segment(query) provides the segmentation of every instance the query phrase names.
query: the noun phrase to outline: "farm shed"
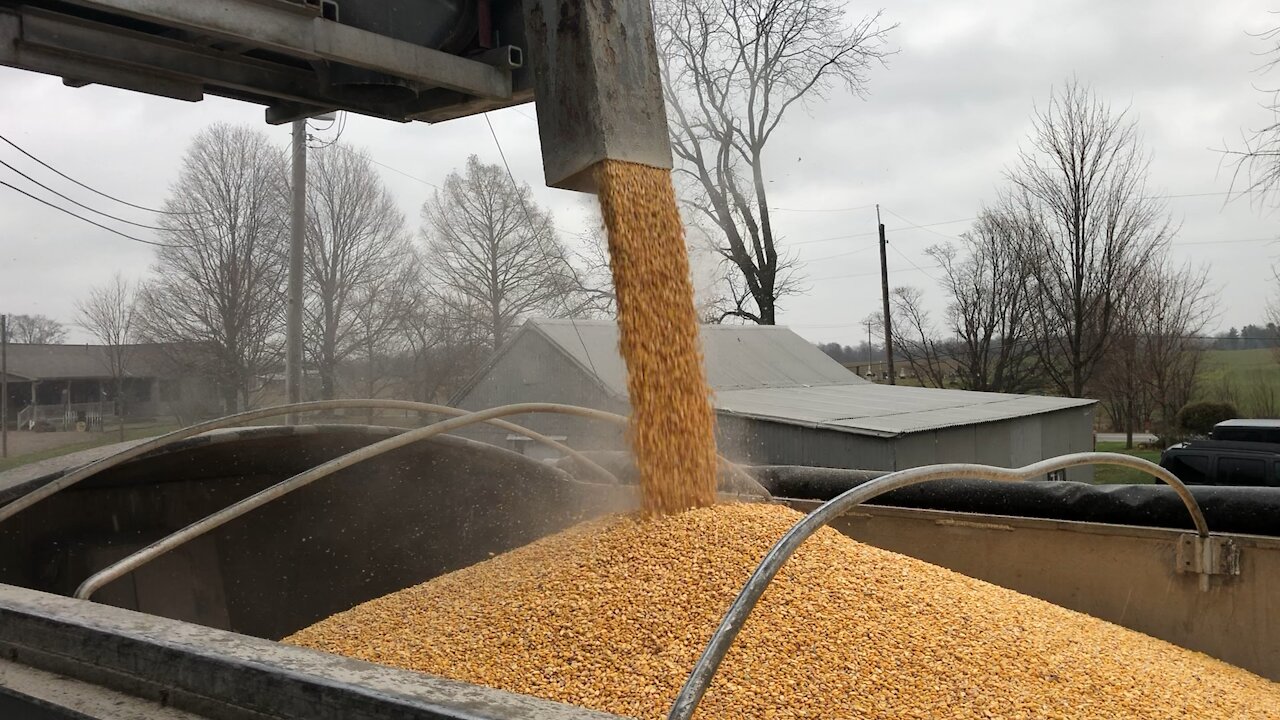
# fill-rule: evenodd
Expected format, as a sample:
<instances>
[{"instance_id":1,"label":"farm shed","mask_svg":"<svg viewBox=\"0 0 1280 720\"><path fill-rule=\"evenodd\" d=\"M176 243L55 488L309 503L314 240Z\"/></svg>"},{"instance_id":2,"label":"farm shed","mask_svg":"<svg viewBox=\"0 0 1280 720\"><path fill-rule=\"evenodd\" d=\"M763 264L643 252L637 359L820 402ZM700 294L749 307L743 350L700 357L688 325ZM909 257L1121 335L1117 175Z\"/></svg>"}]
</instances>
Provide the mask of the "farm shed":
<instances>
[{"instance_id":1,"label":"farm shed","mask_svg":"<svg viewBox=\"0 0 1280 720\"><path fill-rule=\"evenodd\" d=\"M879 385L861 379L786 327L705 325L701 333L708 379L713 391L721 449L731 458L756 464L784 464L892 470L942 462L978 462L1001 466L1019 466L1058 454L1092 449L1094 400ZM453 405L473 410L516 402L560 402L627 414L626 370L619 353L616 324L607 321L529 320L453 398ZM619 449L625 444L622 431L568 416L539 415L522 418L520 422L580 449ZM476 431L475 437L530 453L539 452L524 440L489 429ZM1089 481L1091 469L1070 470L1069 479Z\"/></svg>"}]
</instances>

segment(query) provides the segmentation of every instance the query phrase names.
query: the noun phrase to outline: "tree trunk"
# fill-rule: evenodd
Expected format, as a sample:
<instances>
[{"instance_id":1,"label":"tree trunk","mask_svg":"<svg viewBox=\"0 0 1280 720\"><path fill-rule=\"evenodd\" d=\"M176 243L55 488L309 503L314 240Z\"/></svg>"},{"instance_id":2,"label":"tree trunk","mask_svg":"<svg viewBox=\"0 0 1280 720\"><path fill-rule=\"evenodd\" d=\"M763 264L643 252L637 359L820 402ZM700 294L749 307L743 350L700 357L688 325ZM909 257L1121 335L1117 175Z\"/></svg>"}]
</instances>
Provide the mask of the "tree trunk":
<instances>
[{"instance_id":1,"label":"tree trunk","mask_svg":"<svg viewBox=\"0 0 1280 720\"><path fill-rule=\"evenodd\" d=\"M124 385L123 378L118 377L116 383L116 397L119 410L119 438L122 443L125 439L126 400L124 393Z\"/></svg>"},{"instance_id":2,"label":"tree trunk","mask_svg":"<svg viewBox=\"0 0 1280 720\"><path fill-rule=\"evenodd\" d=\"M223 408L224 414L233 414L238 411L238 390L233 383L228 382L223 385L221 389L222 390Z\"/></svg>"},{"instance_id":3,"label":"tree trunk","mask_svg":"<svg viewBox=\"0 0 1280 720\"><path fill-rule=\"evenodd\" d=\"M335 363L327 359L320 363L319 371L321 384L321 398L324 400L331 400L335 398L336 388L336 381L335 377L336 371Z\"/></svg>"},{"instance_id":4,"label":"tree trunk","mask_svg":"<svg viewBox=\"0 0 1280 720\"><path fill-rule=\"evenodd\" d=\"M1126 449L1132 449L1134 446L1133 436L1134 436L1135 411L1133 406L1132 393L1131 389L1129 399L1127 400L1126 415Z\"/></svg>"},{"instance_id":5,"label":"tree trunk","mask_svg":"<svg viewBox=\"0 0 1280 720\"><path fill-rule=\"evenodd\" d=\"M759 308L761 325L775 325L776 323L774 298L770 295L762 297L757 297L757 304Z\"/></svg>"}]
</instances>

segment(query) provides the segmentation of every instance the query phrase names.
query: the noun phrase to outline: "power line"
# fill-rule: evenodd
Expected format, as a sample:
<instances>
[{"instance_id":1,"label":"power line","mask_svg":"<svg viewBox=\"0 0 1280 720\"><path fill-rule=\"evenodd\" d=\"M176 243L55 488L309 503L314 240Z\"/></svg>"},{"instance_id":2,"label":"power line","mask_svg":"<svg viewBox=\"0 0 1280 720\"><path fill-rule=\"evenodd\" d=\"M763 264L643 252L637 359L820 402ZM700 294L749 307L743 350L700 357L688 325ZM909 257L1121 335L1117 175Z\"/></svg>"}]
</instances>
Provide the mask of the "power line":
<instances>
[{"instance_id":1,"label":"power line","mask_svg":"<svg viewBox=\"0 0 1280 720\"><path fill-rule=\"evenodd\" d=\"M1189 241L1185 242L1175 241L1171 241L1170 245L1175 246L1206 245L1228 244L1241 243L1264 242L1275 242L1279 239L1275 237L1267 237L1263 238L1239 239L1217 240Z\"/></svg>"},{"instance_id":2,"label":"power line","mask_svg":"<svg viewBox=\"0 0 1280 720\"><path fill-rule=\"evenodd\" d=\"M874 203L860 206L833 208L805 208L771 207L769 211L778 212L817 213L830 213L853 212L874 208ZM1189 193L1168 194L1144 196L1144 199L1167 199L1228 196L1233 195L1242 195L1257 191L1224 191ZM962 222L976 218L964 218L964 219L942 223L935 223L934 225L949 224L953 222ZM896 213L891 213L901 218ZM928 224L921 227L928 227Z\"/></svg>"},{"instance_id":3,"label":"power line","mask_svg":"<svg viewBox=\"0 0 1280 720\"><path fill-rule=\"evenodd\" d=\"M878 277L880 273L878 269L874 271L835 275L816 278L811 278L812 281L817 281L854 278L874 276ZM923 267L915 266L913 269L928 274L927 271L931 269L941 269L942 265L932 265ZM904 269L902 270L897 270L894 272L910 272L912 269Z\"/></svg>"},{"instance_id":4,"label":"power line","mask_svg":"<svg viewBox=\"0 0 1280 720\"><path fill-rule=\"evenodd\" d=\"M122 232L97 222L32 194L7 182L0 180L0 184L54 209L72 216L85 222L132 241L153 246L167 248L174 248L195 247L190 245L164 243L136 237Z\"/></svg>"},{"instance_id":5,"label":"power line","mask_svg":"<svg viewBox=\"0 0 1280 720\"><path fill-rule=\"evenodd\" d=\"M840 208L819 208L807 209L797 208L775 207L770 208L770 211L777 212L816 213L830 213L851 212L874 208L876 204L870 204L861 206Z\"/></svg>"},{"instance_id":6,"label":"power line","mask_svg":"<svg viewBox=\"0 0 1280 720\"><path fill-rule=\"evenodd\" d=\"M134 222L96 209L67 196L35 179L1 159L0 164L24 178L33 184L85 210L122 223L146 229L157 230L165 230L166 228Z\"/></svg>"},{"instance_id":7,"label":"power line","mask_svg":"<svg viewBox=\"0 0 1280 720\"><path fill-rule=\"evenodd\" d=\"M308 132L306 137L309 141L314 140L317 144L307 146L311 149L322 149L330 147L338 143L345 130L347 118L347 113L338 110L338 115L336 120L331 120L330 123L323 131L327 131L332 128L335 122L337 123L337 129L333 138L328 141L322 141L316 136L312 135ZM309 120L305 120L306 126L309 131Z\"/></svg>"},{"instance_id":8,"label":"power line","mask_svg":"<svg viewBox=\"0 0 1280 720\"><path fill-rule=\"evenodd\" d=\"M915 269L925 274L935 281L940 281L940 279L925 270L918 265L910 258L899 250L894 245L886 243L890 249L891 249L910 264Z\"/></svg>"},{"instance_id":9,"label":"power line","mask_svg":"<svg viewBox=\"0 0 1280 720\"><path fill-rule=\"evenodd\" d=\"M115 197L92 187L58 170L21 147L0 133L0 141L4 142L32 160L61 177L89 191L118 203L144 211L164 215L176 215L181 216L198 215L200 212L187 212L160 210L129 202Z\"/></svg>"},{"instance_id":10,"label":"power line","mask_svg":"<svg viewBox=\"0 0 1280 720\"><path fill-rule=\"evenodd\" d=\"M809 263L822 261L859 254L876 248L870 245L858 249L842 252L814 258L807 258L799 259L798 262L803 263Z\"/></svg>"},{"instance_id":11,"label":"power line","mask_svg":"<svg viewBox=\"0 0 1280 720\"><path fill-rule=\"evenodd\" d=\"M970 221L978 219L974 217L965 218L928 225L920 225L915 223L886 207L885 211L901 220L911 227L924 230L931 233L950 240L959 240L959 238L941 233L931 229L932 226L950 224Z\"/></svg>"},{"instance_id":12,"label":"power line","mask_svg":"<svg viewBox=\"0 0 1280 720\"><path fill-rule=\"evenodd\" d=\"M441 189L439 185L413 175L378 161L370 157L372 163L410 179L438 190Z\"/></svg>"},{"instance_id":13,"label":"power line","mask_svg":"<svg viewBox=\"0 0 1280 720\"><path fill-rule=\"evenodd\" d=\"M878 235L878 231L871 231L867 232L861 232L793 242L788 245L803 245L836 240L876 236ZM907 228L897 227L886 227L886 232L901 232L916 229L926 230L931 227L957 223L972 220L975 218L962 218L962 219L917 225L913 225Z\"/></svg>"}]
</instances>

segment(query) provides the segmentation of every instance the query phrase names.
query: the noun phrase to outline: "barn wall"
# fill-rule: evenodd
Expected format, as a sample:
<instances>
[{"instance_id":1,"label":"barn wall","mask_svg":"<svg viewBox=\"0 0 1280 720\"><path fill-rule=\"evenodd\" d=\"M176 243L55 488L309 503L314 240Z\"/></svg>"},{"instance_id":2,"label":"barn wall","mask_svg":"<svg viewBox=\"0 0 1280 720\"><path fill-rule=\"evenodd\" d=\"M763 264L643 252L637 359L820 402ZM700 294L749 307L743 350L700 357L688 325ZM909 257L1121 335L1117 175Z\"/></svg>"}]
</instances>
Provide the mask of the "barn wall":
<instances>
[{"instance_id":1,"label":"barn wall","mask_svg":"<svg viewBox=\"0 0 1280 720\"><path fill-rule=\"evenodd\" d=\"M600 409L623 414L627 412L626 405L610 396L593 379L537 332L523 332L515 343L473 387L454 403L460 408L474 410L520 402L553 402ZM623 430L597 420L589 420L563 415L537 414L509 418L514 422L548 435L566 437L565 443L577 449L614 449L624 447ZM466 433L468 437L508 447L507 432L498 429L485 428Z\"/></svg>"},{"instance_id":2,"label":"barn wall","mask_svg":"<svg viewBox=\"0 0 1280 720\"><path fill-rule=\"evenodd\" d=\"M731 459L754 464L777 464L877 470L893 470L893 449L892 440L741 417L727 414L718 414L718 439L722 452Z\"/></svg>"},{"instance_id":3,"label":"barn wall","mask_svg":"<svg viewBox=\"0 0 1280 720\"><path fill-rule=\"evenodd\" d=\"M759 464L780 464L874 470L895 470L949 462L979 463L1001 467L1018 467L1061 454L1092 450L1092 408L1074 408L1011 420L948 428L887 438L867 436L722 414L718 417L718 435L721 448L730 459ZM1091 467L1068 470L1067 480L1091 483L1093 475Z\"/></svg>"}]
</instances>

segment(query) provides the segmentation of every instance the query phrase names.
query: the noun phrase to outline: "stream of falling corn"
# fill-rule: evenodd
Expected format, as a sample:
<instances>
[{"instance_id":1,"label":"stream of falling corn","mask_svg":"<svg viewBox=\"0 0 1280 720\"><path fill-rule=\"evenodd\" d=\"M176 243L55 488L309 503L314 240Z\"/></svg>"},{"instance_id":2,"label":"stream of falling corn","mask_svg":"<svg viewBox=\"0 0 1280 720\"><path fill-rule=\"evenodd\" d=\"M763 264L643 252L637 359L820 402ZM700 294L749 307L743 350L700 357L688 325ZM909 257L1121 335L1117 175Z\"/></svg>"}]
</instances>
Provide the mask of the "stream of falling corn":
<instances>
[{"instance_id":1,"label":"stream of falling corn","mask_svg":"<svg viewBox=\"0 0 1280 720\"><path fill-rule=\"evenodd\" d=\"M717 461L714 434L714 418L699 345L698 324L683 226L679 216L670 171L633 163L607 160L596 167L600 205L608 236L609 254L617 301L621 352L627 367L631 414L629 438L640 478L644 514L652 517L715 503Z\"/></svg>"}]
</instances>

